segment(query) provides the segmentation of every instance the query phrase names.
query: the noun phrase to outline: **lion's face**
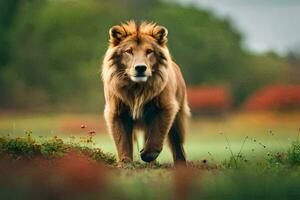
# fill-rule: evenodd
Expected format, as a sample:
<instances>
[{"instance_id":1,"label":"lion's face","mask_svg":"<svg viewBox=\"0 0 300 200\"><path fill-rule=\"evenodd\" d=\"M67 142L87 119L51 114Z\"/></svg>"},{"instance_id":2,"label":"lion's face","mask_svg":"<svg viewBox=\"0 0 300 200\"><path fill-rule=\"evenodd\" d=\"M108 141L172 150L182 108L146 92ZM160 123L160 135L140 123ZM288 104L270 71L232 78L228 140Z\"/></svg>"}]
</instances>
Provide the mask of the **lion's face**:
<instances>
[{"instance_id":1,"label":"lion's face","mask_svg":"<svg viewBox=\"0 0 300 200\"><path fill-rule=\"evenodd\" d=\"M110 44L111 54L110 59L111 67L110 71L112 72L109 76L116 76L114 78L126 80L136 83L145 83L159 79L163 82L167 75L167 70L169 55L166 45L167 39L167 30L163 27L150 23L143 23L138 26L134 22L130 22L119 26L115 26L110 29Z\"/></svg>"},{"instance_id":2,"label":"lion's face","mask_svg":"<svg viewBox=\"0 0 300 200\"><path fill-rule=\"evenodd\" d=\"M137 82L146 82L151 75L158 69L155 69L155 63L157 63L157 58L154 53L155 49L154 45L151 41L147 41L144 37L143 41L140 41L140 44L136 44L138 43L134 41L129 41L125 43L124 42L124 47L122 47L123 50L122 55L123 53L122 64L127 67L126 68L125 72L132 81Z\"/></svg>"}]
</instances>

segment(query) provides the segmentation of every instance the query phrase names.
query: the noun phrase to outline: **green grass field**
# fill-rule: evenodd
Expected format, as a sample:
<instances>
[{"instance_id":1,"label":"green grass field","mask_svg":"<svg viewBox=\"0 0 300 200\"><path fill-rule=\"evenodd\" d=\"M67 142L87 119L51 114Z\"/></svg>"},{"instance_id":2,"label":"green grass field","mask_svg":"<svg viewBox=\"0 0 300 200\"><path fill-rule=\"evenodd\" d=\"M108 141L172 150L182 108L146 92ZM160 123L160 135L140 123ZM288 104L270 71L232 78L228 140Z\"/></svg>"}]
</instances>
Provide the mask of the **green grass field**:
<instances>
[{"instance_id":1,"label":"green grass field","mask_svg":"<svg viewBox=\"0 0 300 200\"><path fill-rule=\"evenodd\" d=\"M60 114L44 115L4 114L0 115L0 138L6 138L0 155L11 154L16 163L21 162L20 166L26 166L34 171L24 173L20 175L11 172L11 167L3 168L0 180L18 180L12 182L17 191L25 197L31 198L33 193L37 195L47 194L49 196L52 190L48 182L45 187L37 189L32 177L38 177L40 187L40 179L44 180L44 176L40 177L41 171L40 166L36 164L36 159L31 156L28 161L26 154L41 155L51 160L53 152L61 156L67 148L82 152L93 160L100 161L104 159L110 163L108 169L102 167L86 164L78 165L87 161L82 157L74 156L62 161L64 167L54 167L55 170L47 172L48 181L66 176L63 180L54 182L53 191L59 187L67 188L61 191L67 198L78 199L197 199L290 199L300 198L300 171L298 165L300 161L300 146L298 142L294 147L292 142L298 139L300 124L300 112L290 112L288 113L238 113L221 117L203 117L190 119L190 130L187 136L185 146L188 159L190 163L187 169L179 168L175 170L171 168L172 159L167 144L158 159L157 165L150 166L141 162L137 150L142 147L142 141L138 140L139 145L135 145L135 162L124 169L116 169L114 159L105 153L115 154L114 145L106 131L104 122L100 115L74 115ZM7 186L5 181L0 181L0 186L4 186L0 191L1 197L10 198L23 197L11 192L11 187ZM33 150L15 138L21 138L33 145ZM88 131L96 131L95 137L89 137ZM73 183L84 181L79 186ZM68 177L77 177L78 179L68 179ZM89 190L83 190L87 184ZM24 154L26 158L25 165L23 160ZM14 176L22 176L20 180ZM75 190L82 191L78 195ZM101 175L99 180L95 175ZM28 140L28 133L32 139ZM93 140L87 142L88 137ZM80 125L85 125L84 130ZM2 164L8 162L4 160Z\"/></svg>"},{"instance_id":2,"label":"green grass field","mask_svg":"<svg viewBox=\"0 0 300 200\"><path fill-rule=\"evenodd\" d=\"M258 143L260 142L269 149L282 150L286 149L287 145L292 140L296 138L300 127L300 112L293 113L253 113L248 114L242 113L220 118L206 117L191 119L189 125L189 133L186 137L186 142L185 146L187 155L189 160L198 160L207 158L208 152L217 159L223 159L230 156L230 152L225 149L228 144L225 137L227 137L231 147L235 151L239 150L246 136L249 137L243 148L243 153L251 155L253 150L263 153L267 153L265 149ZM79 137L86 135L89 130L96 130L96 136L94 137L95 145L107 152L115 153L115 147L110 137L106 131L104 122L101 115L71 115L61 114L43 115L39 114L33 115L24 115L2 114L0 117L0 135L5 135L7 134L19 136L23 135L27 131L31 131L34 136L47 136L51 137L55 135L67 139L71 136ZM167 144L164 150L159 157L159 162L171 162L172 160ZM88 127L84 129L80 128L82 124ZM139 141L140 149L143 141ZM135 158L139 160L137 152ZM258 142L253 142L255 138ZM137 144L134 149L137 150Z\"/></svg>"}]
</instances>

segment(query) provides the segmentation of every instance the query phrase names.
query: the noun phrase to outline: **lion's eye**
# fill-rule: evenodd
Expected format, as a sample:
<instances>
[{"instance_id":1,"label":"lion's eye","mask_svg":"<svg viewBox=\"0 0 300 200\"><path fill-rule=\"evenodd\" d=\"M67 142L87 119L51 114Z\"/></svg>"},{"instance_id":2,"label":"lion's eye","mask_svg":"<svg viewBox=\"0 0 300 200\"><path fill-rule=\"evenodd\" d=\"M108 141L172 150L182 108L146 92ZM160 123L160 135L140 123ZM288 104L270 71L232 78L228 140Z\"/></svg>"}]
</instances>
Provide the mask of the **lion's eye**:
<instances>
[{"instance_id":1,"label":"lion's eye","mask_svg":"<svg viewBox=\"0 0 300 200\"><path fill-rule=\"evenodd\" d=\"M153 50L151 49L147 49L146 52L147 55L151 54L152 52L153 54Z\"/></svg>"},{"instance_id":2,"label":"lion's eye","mask_svg":"<svg viewBox=\"0 0 300 200\"><path fill-rule=\"evenodd\" d=\"M130 48L124 51L129 54L133 54L133 52L132 48Z\"/></svg>"}]
</instances>

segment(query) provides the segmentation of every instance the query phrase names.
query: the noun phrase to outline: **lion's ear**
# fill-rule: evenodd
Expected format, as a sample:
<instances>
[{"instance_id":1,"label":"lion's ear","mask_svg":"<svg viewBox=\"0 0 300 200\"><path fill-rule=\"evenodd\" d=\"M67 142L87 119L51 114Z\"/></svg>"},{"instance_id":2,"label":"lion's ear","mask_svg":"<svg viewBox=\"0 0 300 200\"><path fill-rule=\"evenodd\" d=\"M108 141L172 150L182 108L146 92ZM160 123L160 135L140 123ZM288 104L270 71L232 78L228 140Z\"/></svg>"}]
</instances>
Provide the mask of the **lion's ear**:
<instances>
[{"instance_id":1,"label":"lion's ear","mask_svg":"<svg viewBox=\"0 0 300 200\"><path fill-rule=\"evenodd\" d=\"M165 27L161 26L156 26L155 28L154 26L153 33L152 32L153 36L160 45L165 45L167 43L167 39L168 31Z\"/></svg>"},{"instance_id":2,"label":"lion's ear","mask_svg":"<svg viewBox=\"0 0 300 200\"><path fill-rule=\"evenodd\" d=\"M117 25L118 26L114 26L110 28L109 33L110 38L109 42L115 46L119 44L127 35L126 30L125 31L124 27Z\"/></svg>"}]
</instances>

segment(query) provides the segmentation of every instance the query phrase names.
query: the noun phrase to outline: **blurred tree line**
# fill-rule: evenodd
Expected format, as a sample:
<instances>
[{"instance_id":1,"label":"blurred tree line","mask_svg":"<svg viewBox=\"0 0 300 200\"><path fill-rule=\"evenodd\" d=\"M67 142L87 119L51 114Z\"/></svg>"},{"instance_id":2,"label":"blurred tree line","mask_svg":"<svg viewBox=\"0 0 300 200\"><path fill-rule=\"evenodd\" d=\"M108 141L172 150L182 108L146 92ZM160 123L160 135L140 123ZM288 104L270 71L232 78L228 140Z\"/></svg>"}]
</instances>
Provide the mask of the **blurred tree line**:
<instances>
[{"instance_id":1,"label":"blurred tree line","mask_svg":"<svg viewBox=\"0 0 300 200\"><path fill-rule=\"evenodd\" d=\"M254 55L243 48L242 41L242 35L235 28L229 19L222 19L215 16L211 12L190 7L183 7L177 4L155 0L150 1L134 0L87 0L83 1L69 0L0 0L0 99L0 108L11 109L54 109L61 111L99 111L103 105L103 97L99 71L102 58L107 46L108 36L108 29L112 26L130 19L154 21L167 27L169 31L169 47L175 60L181 67L188 85L211 84L220 84L228 86L232 92L235 104L239 105L253 90L270 83L288 81L289 64L286 60L273 53L261 55Z\"/></svg>"}]
</instances>

